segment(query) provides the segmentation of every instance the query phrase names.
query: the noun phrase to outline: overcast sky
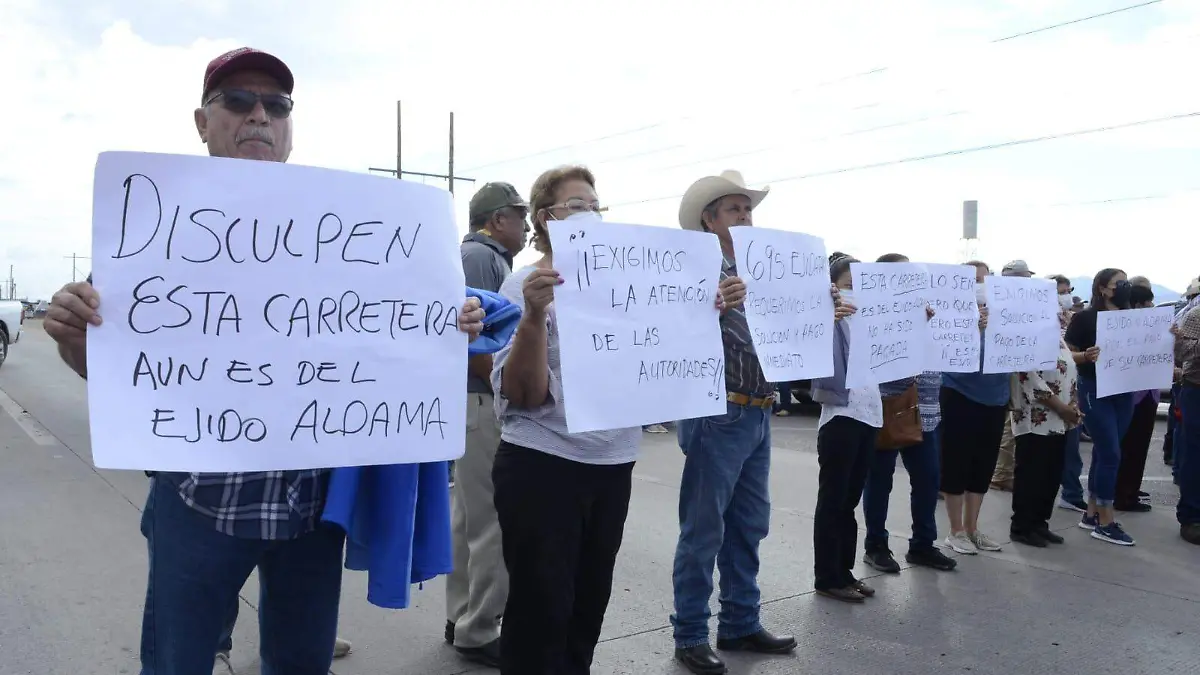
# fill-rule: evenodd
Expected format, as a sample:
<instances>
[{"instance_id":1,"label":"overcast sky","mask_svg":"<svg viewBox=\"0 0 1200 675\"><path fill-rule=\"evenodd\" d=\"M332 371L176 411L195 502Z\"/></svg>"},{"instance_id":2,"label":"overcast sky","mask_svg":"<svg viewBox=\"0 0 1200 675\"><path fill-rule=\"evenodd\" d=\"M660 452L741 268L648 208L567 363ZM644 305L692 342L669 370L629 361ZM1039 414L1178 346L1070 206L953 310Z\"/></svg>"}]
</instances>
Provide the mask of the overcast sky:
<instances>
[{"instance_id":1,"label":"overcast sky","mask_svg":"<svg viewBox=\"0 0 1200 675\"><path fill-rule=\"evenodd\" d=\"M757 225L810 232L865 260L893 250L924 262L961 262L967 253L960 239L962 200L980 201L980 240L974 253L996 266L1023 257L1037 272L1088 275L1113 265L1180 291L1200 270L1196 214L1200 201L1200 116L1117 130L869 168L863 166L1200 111L1194 64L1200 61L1200 0L1169 0L1098 19L995 42L1000 38L1140 3L1136 0L816 0L716 2L712 0L459 2L153 0L4 0L0 5L0 84L0 276L13 264L19 296L46 297L71 278L70 254L90 255L91 181L97 153L108 150L202 153L192 120L206 62L228 49L249 44L287 60L297 77L293 162L355 171L395 166L395 100L405 100L404 168L445 173L448 111L456 111L456 172L480 180L510 180L525 194L538 172L562 162L584 162L595 170L607 220L676 227L679 196L694 179L736 167L754 186L773 186L756 215ZM456 210L463 229L471 184L460 183Z\"/></svg>"}]
</instances>

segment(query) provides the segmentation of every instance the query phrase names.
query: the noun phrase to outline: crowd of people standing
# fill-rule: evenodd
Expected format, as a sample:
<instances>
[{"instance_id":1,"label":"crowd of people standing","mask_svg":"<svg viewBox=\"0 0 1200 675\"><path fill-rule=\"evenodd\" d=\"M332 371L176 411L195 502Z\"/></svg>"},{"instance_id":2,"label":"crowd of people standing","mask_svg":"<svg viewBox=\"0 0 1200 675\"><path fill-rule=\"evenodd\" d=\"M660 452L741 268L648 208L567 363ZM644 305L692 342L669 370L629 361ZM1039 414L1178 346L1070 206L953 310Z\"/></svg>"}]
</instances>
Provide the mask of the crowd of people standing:
<instances>
[{"instance_id":1,"label":"crowd of people standing","mask_svg":"<svg viewBox=\"0 0 1200 675\"><path fill-rule=\"evenodd\" d=\"M466 659L514 675L588 674L606 613L632 491L632 470L640 452L642 427L572 434L567 430L554 290L560 283L548 230L550 221L598 221L602 209L595 175L583 166L547 170L534 182L527 201L510 183L490 182L473 196L461 254L468 286L496 292L524 309L515 336L499 352L469 359L466 454L457 462L452 511L453 572L447 581L445 639ZM1063 543L1049 528L1049 515L1082 422L1095 442L1082 524L1103 542L1134 543L1115 519L1124 440L1143 396L1096 397L1096 314L1132 306L1137 297L1123 271L1106 269L1096 276L1089 309L1063 308L1064 338L1055 369L1012 375L930 373L880 385L846 387L850 330L845 319L855 313L849 255L835 253L829 260L831 298L835 307L834 374L812 385L821 409L817 445L820 470L814 527L814 591L835 600L862 604L877 592L855 575L860 500L866 517L865 562L879 570L899 573L885 525L896 462L902 460L911 478L913 530L906 561L946 572L958 565L944 550L967 554L1001 549L979 526L980 508L990 487L1006 429L1014 439L1012 539L1034 546ZM238 592L254 567L261 578L260 621L263 675L324 675L349 645L336 639L344 534L320 520L328 470L247 474L154 474L143 521L150 557L141 657L143 675L229 675L228 642ZM753 226L753 212L769 192L749 188L738 172L695 180L680 203L679 226L715 235L724 255L716 304L722 336L727 390L724 414L676 422L678 442L684 458L678 507L679 530L672 570L674 657L693 673L704 675L728 672L709 639L715 570L720 586L715 645L718 650L786 655L798 646L795 637L773 633L761 621L759 546L770 530L771 419L777 392L760 367L742 304L747 293L733 256L731 228ZM293 74L279 58L242 48L215 58L204 74L201 105L194 114L197 131L213 156L286 162L291 151ZM1184 539L1200 544L1200 312L1193 301L1175 329L1179 362L1173 454L1181 488L1179 515ZM101 300L88 281L56 293L45 323L66 363L86 378L86 329L100 324ZM484 325L478 301L463 306L458 328L474 337ZM951 526L940 549L935 514L941 499ZM514 271L514 257L529 241L540 257ZM1001 273L1030 277L1028 265L1014 260ZM972 261L981 290L991 272L986 263ZM978 293L980 331L987 325L986 295ZM892 253L880 262L908 261Z\"/></svg>"}]
</instances>

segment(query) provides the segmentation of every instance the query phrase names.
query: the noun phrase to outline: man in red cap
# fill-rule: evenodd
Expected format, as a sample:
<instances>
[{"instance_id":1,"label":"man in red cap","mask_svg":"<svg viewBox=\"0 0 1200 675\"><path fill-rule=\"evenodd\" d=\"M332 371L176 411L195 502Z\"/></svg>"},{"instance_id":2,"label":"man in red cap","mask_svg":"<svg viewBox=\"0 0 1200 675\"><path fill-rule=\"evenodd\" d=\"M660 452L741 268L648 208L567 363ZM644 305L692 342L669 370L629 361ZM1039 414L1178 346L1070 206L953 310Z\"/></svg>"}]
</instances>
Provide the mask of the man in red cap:
<instances>
[{"instance_id":1,"label":"man in red cap","mask_svg":"<svg viewBox=\"0 0 1200 675\"><path fill-rule=\"evenodd\" d=\"M328 675L334 651L340 594L344 531L320 520L329 479L328 469L242 473L154 473L140 526L149 544L149 574L141 640L142 675L232 675L227 654L218 654L223 633L236 614L239 593L250 574L258 569L262 675ZM292 149L293 73L280 59L260 51L242 47L213 59L204 73L201 104L194 114L196 128L211 156L286 162ZM89 281L69 284L55 294L44 324L46 332L58 342L60 357L81 376L87 378L86 328L100 323L101 299ZM481 332L483 315L477 299L469 299L460 311L459 328L473 338Z\"/></svg>"}]
</instances>

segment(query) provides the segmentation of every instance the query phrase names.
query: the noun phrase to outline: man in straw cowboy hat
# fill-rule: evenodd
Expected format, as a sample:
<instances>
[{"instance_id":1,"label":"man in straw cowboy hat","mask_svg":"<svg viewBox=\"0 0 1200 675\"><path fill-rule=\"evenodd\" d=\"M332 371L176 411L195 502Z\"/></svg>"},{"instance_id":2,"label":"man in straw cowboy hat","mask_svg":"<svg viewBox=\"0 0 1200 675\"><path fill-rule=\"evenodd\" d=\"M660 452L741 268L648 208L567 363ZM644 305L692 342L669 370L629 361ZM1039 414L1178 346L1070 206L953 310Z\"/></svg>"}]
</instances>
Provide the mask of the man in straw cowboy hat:
<instances>
[{"instance_id":1,"label":"man in straw cowboy hat","mask_svg":"<svg viewBox=\"0 0 1200 675\"><path fill-rule=\"evenodd\" d=\"M722 587L717 643L718 649L777 654L792 652L797 644L793 636L776 636L764 629L760 622L759 545L769 530L770 419L773 401L773 385L767 380L759 364L743 308L746 287L737 275L730 227L752 226L752 213L769 191L748 189L740 173L728 171L696 181L684 194L678 215L682 228L713 233L718 237L724 256L720 285L727 301L720 317L726 366L727 414L679 422L679 442L686 457L680 492L680 532L674 563L674 612L672 616L677 659L695 674L726 673L726 666L709 645L709 603L713 588L713 572L718 560Z\"/></svg>"}]
</instances>

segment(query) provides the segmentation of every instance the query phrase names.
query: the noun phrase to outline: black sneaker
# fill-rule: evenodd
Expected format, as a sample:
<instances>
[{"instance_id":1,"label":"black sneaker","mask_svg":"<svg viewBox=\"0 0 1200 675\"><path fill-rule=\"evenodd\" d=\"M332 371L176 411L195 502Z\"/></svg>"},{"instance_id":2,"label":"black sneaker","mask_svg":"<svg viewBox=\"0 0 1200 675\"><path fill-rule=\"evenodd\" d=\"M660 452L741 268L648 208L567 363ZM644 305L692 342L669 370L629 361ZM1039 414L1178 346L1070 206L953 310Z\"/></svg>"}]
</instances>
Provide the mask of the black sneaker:
<instances>
[{"instance_id":1,"label":"black sneaker","mask_svg":"<svg viewBox=\"0 0 1200 675\"><path fill-rule=\"evenodd\" d=\"M470 662L494 668L499 668L501 664L500 647L500 640L496 639L479 647L454 647L461 657Z\"/></svg>"},{"instance_id":2,"label":"black sneaker","mask_svg":"<svg viewBox=\"0 0 1200 675\"><path fill-rule=\"evenodd\" d=\"M1047 528L1037 530L1037 534L1048 543L1053 544L1060 545L1065 543L1065 539Z\"/></svg>"},{"instance_id":3,"label":"black sneaker","mask_svg":"<svg viewBox=\"0 0 1200 675\"><path fill-rule=\"evenodd\" d=\"M1114 510L1124 512L1144 513L1152 510L1152 505L1142 502L1137 502L1132 504L1122 504L1114 505Z\"/></svg>"},{"instance_id":4,"label":"black sneaker","mask_svg":"<svg viewBox=\"0 0 1200 675\"><path fill-rule=\"evenodd\" d=\"M926 567L941 571L951 571L957 568L957 561L945 555L938 549L934 547L930 547L926 549L910 549L905 556L906 562L913 565Z\"/></svg>"},{"instance_id":5,"label":"black sneaker","mask_svg":"<svg viewBox=\"0 0 1200 675\"><path fill-rule=\"evenodd\" d=\"M1200 545L1200 523L1189 523L1191 524L1181 525L1180 530L1180 535L1183 540L1194 545Z\"/></svg>"},{"instance_id":6,"label":"black sneaker","mask_svg":"<svg viewBox=\"0 0 1200 675\"><path fill-rule=\"evenodd\" d=\"M1019 543L1030 546L1041 548L1046 548L1048 545L1048 541L1035 532L1023 531L1010 531L1010 539L1015 543Z\"/></svg>"},{"instance_id":7,"label":"black sneaker","mask_svg":"<svg viewBox=\"0 0 1200 675\"><path fill-rule=\"evenodd\" d=\"M455 625L453 622L447 621L445 625L444 639L447 645L453 645L455 638Z\"/></svg>"},{"instance_id":8,"label":"black sneaker","mask_svg":"<svg viewBox=\"0 0 1200 675\"><path fill-rule=\"evenodd\" d=\"M866 551L864 555L863 562L875 569L881 572L893 574L899 573L901 569L890 551L887 548L870 551Z\"/></svg>"}]
</instances>

